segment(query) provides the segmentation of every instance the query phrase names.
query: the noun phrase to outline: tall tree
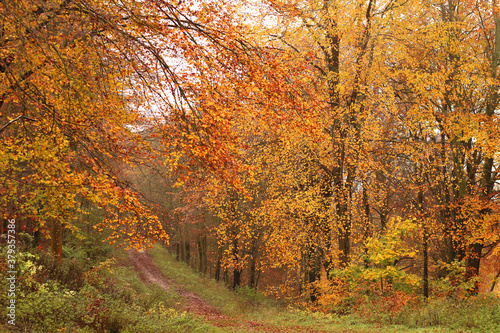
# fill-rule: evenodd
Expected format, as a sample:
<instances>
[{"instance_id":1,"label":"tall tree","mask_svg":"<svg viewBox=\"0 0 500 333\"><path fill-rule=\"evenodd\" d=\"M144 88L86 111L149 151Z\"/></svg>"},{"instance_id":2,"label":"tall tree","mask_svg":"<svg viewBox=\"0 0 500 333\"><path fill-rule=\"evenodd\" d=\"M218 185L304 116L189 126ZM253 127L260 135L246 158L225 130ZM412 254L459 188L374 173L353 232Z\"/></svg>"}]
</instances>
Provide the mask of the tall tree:
<instances>
[{"instance_id":1,"label":"tall tree","mask_svg":"<svg viewBox=\"0 0 500 333\"><path fill-rule=\"evenodd\" d=\"M141 162L158 156L139 130L152 125L150 115L163 115L168 121L161 124L162 128L174 118L178 120L168 133L176 135L176 150L168 150L162 158L175 167L178 153L209 161L205 153L201 153L191 144L200 138L218 134L217 128L205 130L193 120L200 115L196 107L196 93L188 77L189 68L196 68L200 79L207 70L213 74L226 65L225 58L238 57L232 52L242 45L238 40L232 13L219 2L205 2L199 9L190 2L175 4L165 1L122 1L114 2L62 0L19 1L3 1L0 14L2 20L0 65L1 89L0 110L2 145L0 162L1 204L6 215L36 221L37 226L43 230L51 224L54 254L61 260L62 229L75 227L72 220L81 216L81 202L86 201L107 211L107 218L97 227L111 230L110 241L123 237L133 246L141 247L148 243L147 238L164 240L168 238L159 221L135 190L124 179L120 171L122 166ZM182 69L176 70L172 59L181 59ZM217 151L208 139L203 144L212 151ZM217 154L212 154L212 164L218 165ZM214 128L224 123L216 119ZM219 64L211 71L212 64Z\"/></svg>"}]
</instances>

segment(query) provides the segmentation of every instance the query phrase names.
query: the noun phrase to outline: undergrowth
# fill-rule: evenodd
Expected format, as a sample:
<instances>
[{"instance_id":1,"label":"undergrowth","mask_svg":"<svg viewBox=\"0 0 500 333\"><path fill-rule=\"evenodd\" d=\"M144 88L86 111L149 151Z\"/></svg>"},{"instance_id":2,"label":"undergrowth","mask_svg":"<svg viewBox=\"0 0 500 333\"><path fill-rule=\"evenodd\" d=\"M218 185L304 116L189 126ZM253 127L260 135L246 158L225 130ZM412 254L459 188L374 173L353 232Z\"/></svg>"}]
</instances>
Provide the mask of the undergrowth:
<instances>
[{"instance_id":1,"label":"undergrowth","mask_svg":"<svg viewBox=\"0 0 500 333\"><path fill-rule=\"evenodd\" d=\"M133 332L184 332L210 332L214 331L211 327L192 315L182 311L177 306L179 295L141 282L133 268L126 264L126 253L120 250L115 250L99 241L90 246L83 240L73 239L69 234L64 251L63 265L58 265L51 255L34 247L24 246L20 241L17 255L16 306L15 326L6 323L8 298L6 283L0 283L0 332ZM5 282L7 277L6 260L6 248L1 249L0 280Z\"/></svg>"},{"instance_id":2,"label":"undergrowth","mask_svg":"<svg viewBox=\"0 0 500 333\"><path fill-rule=\"evenodd\" d=\"M413 298L399 307L391 307L395 303L394 298L401 297L393 295L369 300L359 307L357 312L353 315L368 323L385 324L394 324L403 325L410 328L435 327L445 327L455 332L500 332L500 301L498 297L493 295L480 295L462 299L450 298L437 298L426 301L422 299Z\"/></svg>"},{"instance_id":3,"label":"undergrowth","mask_svg":"<svg viewBox=\"0 0 500 333\"><path fill-rule=\"evenodd\" d=\"M417 296L399 291L389 291L372 295L351 294L345 302L351 309L342 309L342 314L332 312L335 308L322 309L316 306L313 311L306 307L300 307L295 304L286 304L267 298L258 291L245 287L238 288L235 292L230 291L225 285L197 272L185 263L176 261L173 255L165 248L157 246L147 252L153 257L157 266L167 275L190 291L198 294L212 304L220 308L224 314L244 320L256 321L292 332L299 332L311 329L329 332L469 332L500 332L500 300L493 296L479 296L466 299L438 298L425 302ZM230 328L226 332L252 332L249 328L241 329Z\"/></svg>"},{"instance_id":4,"label":"undergrowth","mask_svg":"<svg viewBox=\"0 0 500 333\"><path fill-rule=\"evenodd\" d=\"M0 331L5 332L153 332L259 332L263 324L278 331L291 332L304 332L313 330L331 332L500 332L500 300L492 295L483 295L468 298L436 297L426 301L416 296L399 291L389 291L382 293L351 294L345 303L347 307L337 312L335 307L310 309L269 299L259 292L244 286L233 292L222 283L196 272L186 264L177 261L164 247L156 246L148 252L162 271L185 289L198 295L242 325L219 327L182 310L181 297L175 291L144 284L128 262L124 251L114 249L100 242L89 242L69 235L64 250L63 265L58 265L50 255L34 247L20 245L16 266L18 270L16 285L16 327L6 324L7 312L7 283L0 283L0 315L4 320L0 321ZM5 281L7 277L6 260L0 262L0 280ZM6 258L6 248L1 251L2 258Z\"/></svg>"}]
</instances>

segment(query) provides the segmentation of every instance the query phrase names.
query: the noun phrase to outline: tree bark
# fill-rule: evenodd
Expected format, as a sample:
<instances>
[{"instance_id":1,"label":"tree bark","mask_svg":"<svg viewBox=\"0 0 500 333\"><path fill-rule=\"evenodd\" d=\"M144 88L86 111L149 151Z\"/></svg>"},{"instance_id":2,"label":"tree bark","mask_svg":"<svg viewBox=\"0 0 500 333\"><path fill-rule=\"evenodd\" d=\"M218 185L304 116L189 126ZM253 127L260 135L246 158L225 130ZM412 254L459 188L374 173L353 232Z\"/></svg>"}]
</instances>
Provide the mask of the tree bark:
<instances>
[{"instance_id":1,"label":"tree bark","mask_svg":"<svg viewBox=\"0 0 500 333\"><path fill-rule=\"evenodd\" d=\"M232 289L234 290L241 285L241 268L239 267L238 248L238 241L235 237L233 240L233 249L232 251L234 268L233 266L233 278Z\"/></svg>"},{"instance_id":2,"label":"tree bark","mask_svg":"<svg viewBox=\"0 0 500 333\"><path fill-rule=\"evenodd\" d=\"M257 287L256 271L257 251L257 244L258 240L256 239L255 238L252 244L250 260L250 270L249 283L249 287L253 289Z\"/></svg>"},{"instance_id":3,"label":"tree bark","mask_svg":"<svg viewBox=\"0 0 500 333\"><path fill-rule=\"evenodd\" d=\"M419 212L421 216L420 217L421 220L424 220L423 231L422 241L423 253L423 270L422 274L423 284L423 295L426 300L429 296L429 275L428 270L429 264L428 247L429 235L428 230L423 214L424 209L423 208L423 191L419 190L417 199Z\"/></svg>"},{"instance_id":4,"label":"tree bark","mask_svg":"<svg viewBox=\"0 0 500 333\"><path fill-rule=\"evenodd\" d=\"M494 292L496 285L497 281L500 277L500 270L499 270L494 279L490 289L490 292Z\"/></svg>"},{"instance_id":5,"label":"tree bark","mask_svg":"<svg viewBox=\"0 0 500 333\"><path fill-rule=\"evenodd\" d=\"M63 254L62 255L63 235L63 227L61 222L56 220L52 220L51 225L51 251L53 255L56 259L60 266L62 264Z\"/></svg>"},{"instance_id":6,"label":"tree bark","mask_svg":"<svg viewBox=\"0 0 500 333\"><path fill-rule=\"evenodd\" d=\"M217 250L217 255L215 271L214 277L216 281L220 281L221 277L222 255L222 249L219 247Z\"/></svg>"}]
</instances>

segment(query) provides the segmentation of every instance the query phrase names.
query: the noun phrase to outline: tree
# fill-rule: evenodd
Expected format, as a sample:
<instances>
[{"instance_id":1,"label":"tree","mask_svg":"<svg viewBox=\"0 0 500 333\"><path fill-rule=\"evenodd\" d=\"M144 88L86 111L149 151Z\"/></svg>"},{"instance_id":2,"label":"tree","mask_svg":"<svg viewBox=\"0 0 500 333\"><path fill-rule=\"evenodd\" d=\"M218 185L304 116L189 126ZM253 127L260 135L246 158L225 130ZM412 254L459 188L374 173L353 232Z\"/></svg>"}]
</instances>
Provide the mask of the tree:
<instances>
[{"instance_id":1,"label":"tree","mask_svg":"<svg viewBox=\"0 0 500 333\"><path fill-rule=\"evenodd\" d=\"M241 159L248 170L266 177L261 210L268 220L263 247L269 249L272 265L296 266L303 261L308 281L318 280L321 271L353 264L351 244L359 240L363 243L370 233L387 233L386 226L390 214L420 219L423 289L429 295L429 274L430 258L440 257L445 247L448 254L447 263L465 259L469 278L477 274L483 246L495 247L494 227L490 220L497 210L494 195L495 138L486 132L496 133L496 75L494 7L474 5L464 6L446 0L437 4L362 1L354 3L335 1L316 1L293 2L269 1L264 3L277 21L257 43L262 43L260 68L251 68L252 85L233 86L245 100L251 122L240 113L232 113L230 131L241 140L235 146L259 156L251 161ZM249 133L244 126L253 122L261 122ZM486 44L488 53L477 53ZM241 172L239 179L252 176ZM243 94L244 87L253 94ZM358 203L364 210L355 211Z\"/></svg>"},{"instance_id":2,"label":"tree","mask_svg":"<svg viewBox=\"0 0 500 333\"><path fill-rule=\"evenodd\" d=\"M42 231L51 223L54 254L62 261L62 227L74 228L73 219L81 217L82 203L87 201L107 212L107 218L96 228L112 230L109 240L114 241L124 236L132 247L142 247L147 244L146 237L166 241L167 236L158 219L137 193L123 179L120 170L123 166L155 158L149 143L137 130L151 125L145 110L154 107L166 115L180 116L179 126L197 126L187 119L196 116L189 90L189 82L169 64L170 58L183 57L187 67L192 64L209 66L217 57L206 59L223 49L226 55L232 52L231 45L238 42L231 33L231 17L215 3L204 3L203 8L196 10L188 3L176 5L163 1L129 1L115 2L52 0L46 1L6 1L2 2L1 109L2 154L0 163L2 191L1 203L7 216L15 216L20 220L33 220ZM185 141L179 136L177 144L182 145ZM172 161L174 154L167 154L166 159Z\"/></svg>"},{"instance_id":3,"label":"tree","mask_svg":"<svg viewBox=\"0 0 500 333\"><path fill-rule=\"evenodd\" d=\"M487 243L489 247L495 245L490 236L494 228L488 221L497 210L493 192L496 174L494 170L495 149L491 145L497 141L490 134L498 131L494 118L498 116L496 112L498 101L496 80L498 63L498 22L496 4L447 1L442 1L436 6L431 5L422 7L422 13L416 26L401 32L408 36L405 48L400 55L405 69L400 69L405 82L400 88L402 99L415 106L407 114L415 120L407 123L408 130L421 128L413 131L416 139L432 153L423 160L419 157L421 165L430 165L424 190L432 199L425 209L440 222L446 248L446 262L465 261L468 280L478 275L483 248Z\"/></svg>"}]
</instances>

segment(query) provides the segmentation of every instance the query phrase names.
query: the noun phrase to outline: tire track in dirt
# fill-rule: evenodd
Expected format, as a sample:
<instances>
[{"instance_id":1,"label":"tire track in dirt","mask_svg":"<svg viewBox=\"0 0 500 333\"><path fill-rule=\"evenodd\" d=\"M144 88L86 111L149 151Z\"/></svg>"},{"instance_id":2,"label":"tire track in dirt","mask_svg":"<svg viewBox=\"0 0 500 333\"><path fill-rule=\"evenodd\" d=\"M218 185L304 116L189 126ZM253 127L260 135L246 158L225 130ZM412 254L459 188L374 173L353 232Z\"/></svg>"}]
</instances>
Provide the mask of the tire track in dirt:
<instances>
[{"instance_id":1,"label":"tire track in dirt","mask_svg":"<svg viewBox=\"0 0 500 333\"><path fill-rule=\"evenodd\" d=\"M185 286L177 284L171 279L163 274L159 268L155 264L150 256L144 251L137 251L132 249L128 251L129 261L138 273L141 280L146 283L156 284L165 290L173 290L180 294L184 299L183 309L199 317L202 317L213 326L220 327L231 327L243 329L247 328L264 332L305 332L312 333L321 332L316 330L300 327L293 327L281 328L257 322L247 321L238 321L238 319L222 314L220 308L214 306L196 294L186 290Z\"/></svg>"},{"instance_id":2,"label":"tire track in dirt","mask_svg":"<svg viewBox=\"0 0 500 333\"><path fill-rule=\"evenodd\" d=\"M144 251L129 250L129 258L131 263L139 274L139 276L143 282L155 284L165 290L169 289L174 290L180 294L185 300L183 305L183 309L196 315L204 317L209 321L218 320L230 320L231 318L222 314L219 308L213 306L199 296L186 290L184 286L176 284L173 280L164 275L154 263L151 257Z\"/></svg>"}]
</instances>

